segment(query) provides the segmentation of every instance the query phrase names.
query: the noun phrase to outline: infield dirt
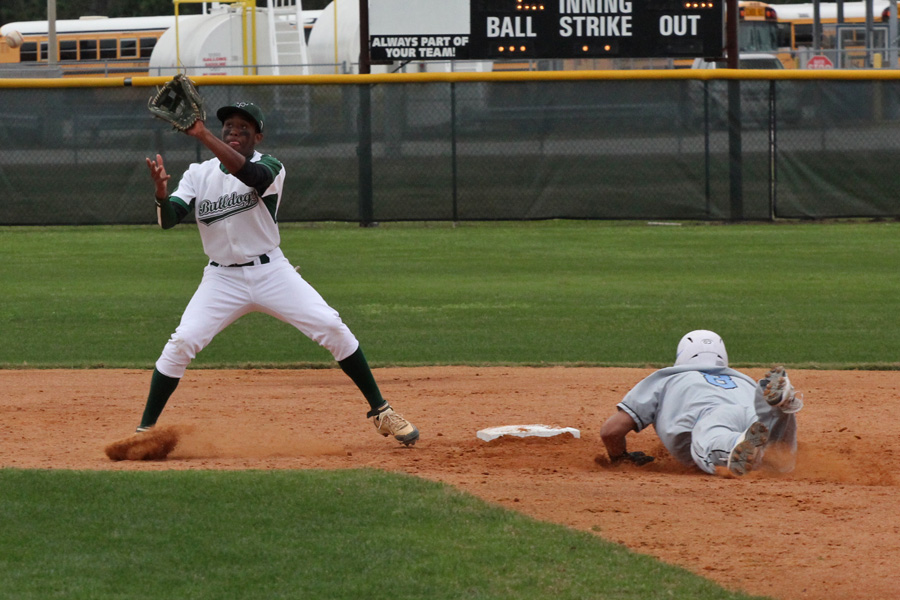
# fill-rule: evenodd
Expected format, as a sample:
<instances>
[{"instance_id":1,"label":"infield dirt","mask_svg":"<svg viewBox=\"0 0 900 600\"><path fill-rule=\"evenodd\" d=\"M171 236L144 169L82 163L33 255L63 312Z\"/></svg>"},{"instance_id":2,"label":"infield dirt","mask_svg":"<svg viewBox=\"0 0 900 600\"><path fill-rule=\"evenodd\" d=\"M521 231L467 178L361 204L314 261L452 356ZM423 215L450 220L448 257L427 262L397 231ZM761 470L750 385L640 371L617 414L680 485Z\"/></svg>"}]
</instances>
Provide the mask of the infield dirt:
<instances>
[{"instance_id":1,"label":"infield dirt","mask_svg":"<svg viewBox=\"0 0 900 600\"><path fill-rule=\"evenodd\" d=\"M459 367L375 369L385 397L422 431L420 442L410 449L377 435L364 415L368 407L340 370L189 370L165 411L159 425L177 425L183 435L166 461L109 461L104 446L131 433L139 420L149 383L149 372L132 370L0 370L0 467L110 470L376 468L448 483L486 500L540 519L585 531L687 569L730 588L781 599L864 600L896 598L900 587L900 521L897 516L900 416L900 372L790 371L792 383L806 395L806 406L799 415L800 443L797 469L786 476L757 471L742 478L716 478L677 464L664 450L651 430L630 437L629 450L642 450L659 458L646 467L608 464L597 432L623 395L652 369ZM542 424L578 428L582 437L476 439L476 432L488 426ZM759 378L765 369L744 369Z\"/></svg>"}]
</instances>

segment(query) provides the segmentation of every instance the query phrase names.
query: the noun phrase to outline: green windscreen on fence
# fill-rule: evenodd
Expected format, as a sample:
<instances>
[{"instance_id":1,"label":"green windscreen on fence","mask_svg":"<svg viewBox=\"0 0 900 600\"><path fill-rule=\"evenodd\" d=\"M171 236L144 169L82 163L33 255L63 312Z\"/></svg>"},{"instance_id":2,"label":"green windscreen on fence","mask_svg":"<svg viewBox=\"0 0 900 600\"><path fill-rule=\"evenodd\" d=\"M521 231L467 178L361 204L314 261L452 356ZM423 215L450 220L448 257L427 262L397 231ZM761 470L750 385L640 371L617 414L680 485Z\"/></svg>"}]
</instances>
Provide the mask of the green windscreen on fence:
<instances>
[{"instance_id":1,"label":"green windscreen on fence","mask_svg":"<svg viewBox=\"0 0 900 600\"><path fill-rule=\"evenodd\" d=\"M774 80L626 79L439 81L357 84L277 83L263 85L201 85L209 106L209 127L217 131L216 107L241 100L257 102L267 112L266 135L258 149L283 161L288 181L278 216L281 221L497 220L563 218L598 219L748 219L900 216L893 184L900 151L900 80ZM155 222L154 193L144 158L161 154L172 179L170 191L189 164L212 157L205 148L150 116L145 106L153 87L0 87L0 224L134 224ZM733 96L739 96L741 112L728 120ZM359 119L367 93L372 103L368 119ZM371 122L371 145L361 143L367 130L360 125Z\"/></svg>"}]
</instances>

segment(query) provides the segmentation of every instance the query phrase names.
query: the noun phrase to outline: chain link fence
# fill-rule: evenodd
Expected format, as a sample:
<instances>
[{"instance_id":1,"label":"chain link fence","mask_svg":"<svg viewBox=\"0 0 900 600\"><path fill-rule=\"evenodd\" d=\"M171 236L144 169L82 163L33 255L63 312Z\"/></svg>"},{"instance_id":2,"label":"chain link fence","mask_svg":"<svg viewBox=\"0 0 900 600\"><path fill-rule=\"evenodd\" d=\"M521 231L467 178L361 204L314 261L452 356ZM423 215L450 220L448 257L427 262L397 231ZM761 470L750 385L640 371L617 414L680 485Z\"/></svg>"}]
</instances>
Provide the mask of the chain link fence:
<instances>
[{"instance_id":1,"label":"chain link fence","mask_svg":"<svg viewBox=\"0 0 900 600\"><path fill-rule=\"evenodd\" d=\"M894 184L900 149L900 79L767 79L613 78L581 74L578 79L543 79L521 73L521 79L480 77L383 80L362 86L349 76L341 84L306 78L269 78L261 85L201 85L215 130L215 108L239 100L254 101L266 110L266 137L257 149L281 159L288 171L287 184L278 216L281 221L519 220L530 219L767 220L773 218L900 217ZM151 117L146 107L151 87L58 87L0 81L0 224L138 224L155 222L155 206L145 158L161 154L174 183L189 164L211 157L207 149ZM740 113L728 110L740 97ZM254 78L234 78L244 84Z\"/></svg>"}]
</instances>

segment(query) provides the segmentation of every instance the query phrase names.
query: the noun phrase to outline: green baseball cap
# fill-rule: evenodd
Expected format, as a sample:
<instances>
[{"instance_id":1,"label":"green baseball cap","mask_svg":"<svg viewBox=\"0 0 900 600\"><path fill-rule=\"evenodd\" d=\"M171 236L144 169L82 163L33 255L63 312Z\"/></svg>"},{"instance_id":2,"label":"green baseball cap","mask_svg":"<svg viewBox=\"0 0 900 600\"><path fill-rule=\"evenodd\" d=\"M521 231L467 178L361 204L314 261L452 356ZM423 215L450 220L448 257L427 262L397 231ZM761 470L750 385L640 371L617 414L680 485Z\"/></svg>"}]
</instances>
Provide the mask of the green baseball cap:
<instances>
[{"instance_id":1,"label":"green baseball cap","mask_svg":"<svg viewBox=\"0 0 900 600\"><path fill-rule=\"evenodd\" d=\"M218 108L216 115L222 123L232 114L237 113L243 116L256 124L259 132L263 133L264 119L262 110L255 104L248 102L236 102L236 103Z\"/></svg>"}]
</instances>

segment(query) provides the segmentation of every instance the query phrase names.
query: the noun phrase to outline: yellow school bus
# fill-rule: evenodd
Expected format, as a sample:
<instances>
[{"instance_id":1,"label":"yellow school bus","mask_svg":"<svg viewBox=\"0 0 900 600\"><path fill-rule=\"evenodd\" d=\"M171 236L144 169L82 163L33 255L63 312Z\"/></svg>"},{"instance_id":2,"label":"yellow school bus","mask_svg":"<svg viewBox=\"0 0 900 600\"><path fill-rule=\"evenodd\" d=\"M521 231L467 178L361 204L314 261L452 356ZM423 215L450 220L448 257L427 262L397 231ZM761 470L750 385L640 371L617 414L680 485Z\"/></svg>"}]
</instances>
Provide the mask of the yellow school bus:
<instances>
[{"instance_id":1,"label":"yellow school bus","mask_svg":"<svg viewBox=\"0 0 900 600\"><path fill-rule=\"evenodd\" d=\"M842 14L838 16L838 4L834 2L823 2L819 3L820 47L814 50L814 5L810 3L777 5L779 55L788 68L804 65L797 64L797 57L802 56L804 51L814 51L819 54L830 55L835 67L864 67L866 52L866 1L848 1L843 3ZM872 21L877 31L873 31L874 38L869 45L874 49L879 60L883 59L888 46L887 31L890 3L885 0L873 0L872 5ZM838 43L839 30L841 39Z\"/></svg>"},{"instance_id":2,"label":"yellow school bus","mask_svg":"<svg viewBox=\"0 0 900 600\"><path fill-rule=\"evenodd\" d=\"M176 16L170 15L120 18L94 17L55 21L55 27L58 50L56 66L60 68L64 77L102 77L113 76L126 77L148 75L151 54L160 37L169 29L175 26ZM47 67L50 61L48 21L23 21L4 24L0 29L0 75L15 76L15 64L24 67ZM308 38L319 11L304 11L304 35Z\"/></svg>"},{"instance_id":3,"label":"yellow school bus","mask_svg":"<svg viewBox=\"0 0 900 600\"><path fill-rule=\"evenodd\" d=\"M88 17L71 20L57 20L55 24L57 44L57 65L65 76L134 76L147 74L150 56L157 41L164 32L175 24L175 16L152 16L125 18ZM45 66L49 64L49 27L47 21L10 22L0 27L0 65Z\"/></svg>"},{"instance_id":4,"label":"yellow school bus","mask_svg":"<svg viewBox=\"0 0 900 600\"><path fill-rule=\"evenodd\" d=\"M741 54L776 53L778 49L778 25L777 8L766 3L753 0L744 0L738 2L739 13L738 18L738 46ZM677 59L674 63L675 68L689 68L694 63L693 59Z\"/></svg>"}]
</instances>

